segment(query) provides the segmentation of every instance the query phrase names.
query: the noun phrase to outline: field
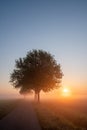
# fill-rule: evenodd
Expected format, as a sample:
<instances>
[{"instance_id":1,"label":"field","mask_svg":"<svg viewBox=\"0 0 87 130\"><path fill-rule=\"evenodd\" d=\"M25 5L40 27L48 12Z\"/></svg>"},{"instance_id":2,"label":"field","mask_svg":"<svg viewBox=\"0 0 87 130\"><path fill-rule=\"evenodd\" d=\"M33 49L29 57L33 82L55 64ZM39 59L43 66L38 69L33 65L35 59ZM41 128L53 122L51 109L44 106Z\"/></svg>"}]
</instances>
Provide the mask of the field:
<instances>
[{"instance_id":1,"label":"field","mask_svg":"<svg viewBox=\"0 0 87 130\"><path fill-rule=\"evenodd\" d=\"M10 112L18 105L19 101L20 100L13 100L9 99L11 100L0 100L0 120L5 116L8 114L10 113L8 112Z\"/></svg>"},{"instance_id":2,"label":"field","mask_svg":"<svg viewBox=\"0 0 87 130\"><path fill-rule=\"evenodd\" d=\"M61 99L63 100L58 99L60 100L43 101L42 100L40 104L35 104L35 109L37 113L38 118L42 128L42 130L87 130L87 99Z\"/></svg>"},{"instance_id":3,"label":"field","mask_svg":"<svg viewBox=\"0 0 87 130\"><path fill-rule=\"evenodd\" d=\"M50 100L41 100L41 102L39 103L32 103L36 112L39 122L41 126L42 130L87 130L87 99L70 99L62 98L64 99ZM0 100L0 119L1 119L12 111L19 104L20 100Z\"/></svg>"}]
</instances>

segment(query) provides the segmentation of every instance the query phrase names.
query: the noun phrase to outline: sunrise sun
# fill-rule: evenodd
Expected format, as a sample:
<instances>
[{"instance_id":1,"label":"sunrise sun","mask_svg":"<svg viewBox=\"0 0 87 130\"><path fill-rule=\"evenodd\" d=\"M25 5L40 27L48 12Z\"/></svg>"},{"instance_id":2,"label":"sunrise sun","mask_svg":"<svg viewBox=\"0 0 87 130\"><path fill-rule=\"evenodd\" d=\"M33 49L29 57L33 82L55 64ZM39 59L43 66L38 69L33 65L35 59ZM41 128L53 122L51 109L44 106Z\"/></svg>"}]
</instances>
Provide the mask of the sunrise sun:
<instances>
[{"instance_id":1,"label":"sunrise sun","mask_svg":"<svg viewBox=\"0 0 87 130\"><path fill-rule=\"evenodd\" d=\"M63 88L62 93L63 96L70 96L70 90L67 88Z\"/></svg>"}]
</instances>

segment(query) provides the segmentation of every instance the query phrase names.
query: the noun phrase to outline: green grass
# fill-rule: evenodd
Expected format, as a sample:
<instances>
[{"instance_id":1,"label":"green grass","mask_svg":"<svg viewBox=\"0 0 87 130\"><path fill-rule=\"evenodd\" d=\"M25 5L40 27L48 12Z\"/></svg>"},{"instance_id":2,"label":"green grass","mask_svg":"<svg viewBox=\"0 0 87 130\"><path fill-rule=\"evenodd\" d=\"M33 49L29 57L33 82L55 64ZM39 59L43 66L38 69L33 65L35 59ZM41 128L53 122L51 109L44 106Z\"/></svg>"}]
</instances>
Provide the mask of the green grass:
<instances>
[{"instance_id":1,"label":"green grass","mask_svg":"<svg viewBox=\"0 0 87 130\"><path fill-rule=\"evenodd\" d=\"M19 101L20 100L0 100L0 120L9 113L18 105Z\"/></svg>"},{"instance_id":2,"label":"green grass","mask_svg":"<svg viewBox=\"0 0 87 130\"><path fill-rule=\"evenodd\" d=\"M87 128L87 112L84 113L85 105L83 105L83 108L82 105L83 104L77 104L79 103L77 102L72 103L70 102L66 103L66 104L62 102L53 101L49 102L50 101L46 102L42 102L39 104L34 104L37 115L42 128L42 130L86 130ZM86 102L83 103L85 104ZM80 106L80 105L81 105L81 109Z\"/></svg>"}]
</instances>

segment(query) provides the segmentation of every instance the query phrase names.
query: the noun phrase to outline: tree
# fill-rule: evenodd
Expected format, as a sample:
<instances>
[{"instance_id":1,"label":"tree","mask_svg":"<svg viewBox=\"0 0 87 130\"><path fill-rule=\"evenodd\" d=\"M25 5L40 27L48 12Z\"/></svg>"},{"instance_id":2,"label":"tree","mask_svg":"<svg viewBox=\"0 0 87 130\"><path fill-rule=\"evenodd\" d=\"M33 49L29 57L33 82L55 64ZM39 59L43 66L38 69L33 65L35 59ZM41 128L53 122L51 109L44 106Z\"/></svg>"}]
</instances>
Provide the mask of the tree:
<instances>
[{"instance_id":1,"label":"tree","mask_svg":"<svg viewBox=\"0 0 87 130\"><path fill-rule=\"evenodd\" d=\"M32 50L31 52L30 50L24 58L20 58L17 60L16 60L15 64L15 68L12 73L10 77L10 81L15 88L20 88L20 90L24 90L28 91L29 90L33 90L37 96L38 98L38 102L40 99L40 94L41 90L45 92L52 90L55 88L61 87L60 86L61 80L63 75L62 73L60 64L57 64L56 60L54 58L54 56L53 56L48 52L41 50Z\"/></svg>"},{"instance_id":2,"label":"tree","mask_svg":"<svg viewBox=\"0 0 87 130\"><path fill-rule=\"evenodd\" d=\"M21 87L20 91L18 92L25 97L24 98L25 100L26 95L32 94L33 93L31 89L26 89L26 87L24 88Z\"/></svg>"}]
</instances>

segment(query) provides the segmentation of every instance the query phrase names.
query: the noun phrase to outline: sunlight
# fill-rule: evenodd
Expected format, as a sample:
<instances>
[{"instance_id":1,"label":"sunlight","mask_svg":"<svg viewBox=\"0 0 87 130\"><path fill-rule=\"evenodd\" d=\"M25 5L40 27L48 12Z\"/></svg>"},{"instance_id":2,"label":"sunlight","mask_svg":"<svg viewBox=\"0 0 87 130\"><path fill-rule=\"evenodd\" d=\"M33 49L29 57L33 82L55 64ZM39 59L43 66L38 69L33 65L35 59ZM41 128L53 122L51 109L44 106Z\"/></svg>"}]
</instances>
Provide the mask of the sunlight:
<instances>
[{"instance_id":1,"label":"sunlight","mask_svg":"<svg viewBox=\"0 0 87 130\"><path fill-rule=\"evenodd\" d=\"M65 88L63 90L64 93L68 93L69 91L69 89Z\"/></svg>"},{"instance_id":2,"label":"sunlight","mask_svg":"<svg viewBox=\"0 0 87 130\"><path fill-rule=\"evenodd\" d=\"M62 93L63 96L70 96L71 94L70 90L67 88L63 88Z\"/></svg>"}]
</instances>

